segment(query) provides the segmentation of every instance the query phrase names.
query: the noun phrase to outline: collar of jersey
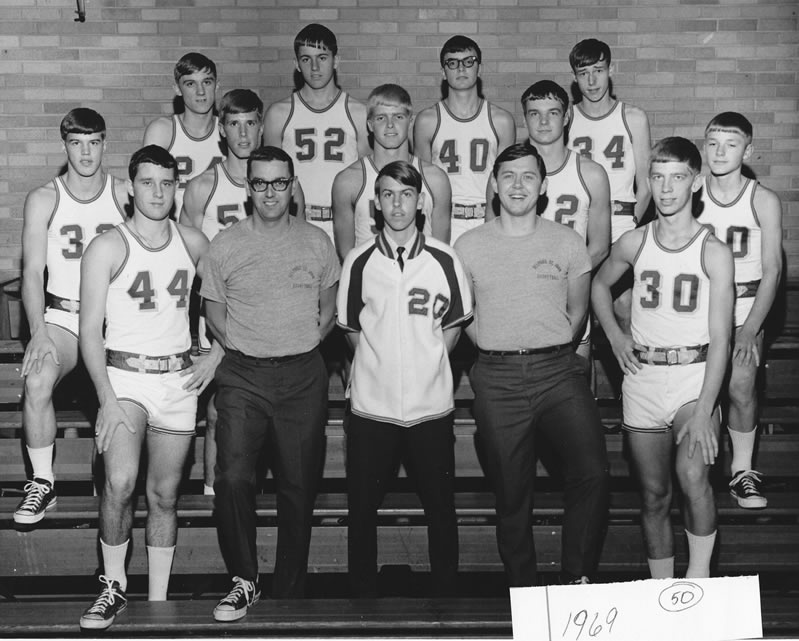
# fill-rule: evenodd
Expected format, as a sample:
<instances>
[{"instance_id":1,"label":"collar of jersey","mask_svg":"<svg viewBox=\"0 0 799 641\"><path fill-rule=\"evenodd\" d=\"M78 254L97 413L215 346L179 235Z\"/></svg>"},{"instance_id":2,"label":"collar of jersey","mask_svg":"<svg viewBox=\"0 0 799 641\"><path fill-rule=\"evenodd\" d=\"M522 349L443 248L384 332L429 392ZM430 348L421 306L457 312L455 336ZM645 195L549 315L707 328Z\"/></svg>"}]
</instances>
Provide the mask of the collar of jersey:
<instances>
[{"instance_id":1,"label":"collar of jersey","mask_svg":"<svg viewBox=\"0 0 799 641\"><path fill-rule=\"evenodd\" d=\"M383 230L375 237L375 243L379 251L388 258L392 260L396 259L395 253L391 245L387 239ZM414 242L407 250L404 260L412 259L419 255L424 247L424 234L421 232L417 232Z\"/></svg>"}]
</instances>

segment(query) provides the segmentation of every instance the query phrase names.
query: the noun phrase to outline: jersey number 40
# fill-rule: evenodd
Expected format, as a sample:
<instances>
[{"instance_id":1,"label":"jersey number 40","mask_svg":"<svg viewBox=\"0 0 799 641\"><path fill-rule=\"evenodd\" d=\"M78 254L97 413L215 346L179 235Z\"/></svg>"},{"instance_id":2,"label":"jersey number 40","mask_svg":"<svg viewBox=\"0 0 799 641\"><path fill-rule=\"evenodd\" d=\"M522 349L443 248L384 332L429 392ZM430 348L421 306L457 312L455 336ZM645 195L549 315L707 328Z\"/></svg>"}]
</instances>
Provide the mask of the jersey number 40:
<instances>
[{"instance_id":1,"label":"jersey number 40","mask_svg":"<svg viewBox=\"0 0 799 641\"><path fill-rule=\"evenodd\" d=\"M448 139L443 141L438 157L441 167L445 169L448 174L459 174L461 171L461 157L457 148L457 141L453 139ZM482 172L487 169L490 149L489 141L485 139L472 139L469 145L469 169L473 172Z\"/></svg>"}]
</instances>

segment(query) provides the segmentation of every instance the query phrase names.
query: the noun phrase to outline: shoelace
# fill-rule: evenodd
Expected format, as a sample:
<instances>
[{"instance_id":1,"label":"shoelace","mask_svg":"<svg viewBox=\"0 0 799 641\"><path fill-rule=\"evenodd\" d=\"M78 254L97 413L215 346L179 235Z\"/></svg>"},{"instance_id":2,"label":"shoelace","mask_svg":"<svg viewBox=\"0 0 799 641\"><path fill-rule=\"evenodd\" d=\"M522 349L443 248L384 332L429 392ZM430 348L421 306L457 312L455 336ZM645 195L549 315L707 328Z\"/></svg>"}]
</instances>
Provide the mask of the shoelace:
<instances>
[{"instance_id":1,"label":"shoelace","mask_svg":"<svg viewBox=\"0 0 799 641\"><path fill-rule=\"evenodd\" d=\"M234 577L233 580L236 585L227 596L223 598L219 605L224 604L234 605L243 595L248 602L249 600L247 596L249 592L254 592L254 588L250 582L240 578L241 577Z\"/></svg>"},{"instance_id":2,"label":"shoelace","mask_svg":"<svg viewBox=\"0 0 799 641\"><path fill-rule=\"evenodd\" d=\"M101 593L86 614L103 614L105 610L112 606L118 596L121 597L113 588L113 580L104 575L100 575L99 580L107 586L105 588Z\"/></svg>"},{"instance_id":3,"label":"shoelace","mask_svg":"<svg viewBox=\"0 0 799 641\"><path fill-rule=\"evenodd\" d=\"M747 494L760 494L756 486L756 482L761 482L761 474L755 471L748 471L740 474L735 484L740 483Z\"/></svg>"},{"instance_id":4,"label":"shoelace","mask_svg":"<svg viewBox=\"0 0 799 641\"><path fill-rule=\"evenodd\" d=\"M35 511L48 491L48 486L34 481L30 481L24 486L23 490L26 494L26 496L19 508L19 510L26 510Z\"/></svg>"}]
</instances>

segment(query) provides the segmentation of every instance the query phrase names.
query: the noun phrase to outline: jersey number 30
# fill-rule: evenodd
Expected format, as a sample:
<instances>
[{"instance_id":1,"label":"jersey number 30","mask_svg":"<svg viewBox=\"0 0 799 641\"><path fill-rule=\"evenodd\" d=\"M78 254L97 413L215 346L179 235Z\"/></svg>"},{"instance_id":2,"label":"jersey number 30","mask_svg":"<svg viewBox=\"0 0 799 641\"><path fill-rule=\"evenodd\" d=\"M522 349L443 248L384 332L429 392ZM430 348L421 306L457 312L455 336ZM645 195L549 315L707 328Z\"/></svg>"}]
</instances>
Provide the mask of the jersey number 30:
<instances>
[{"instance_id":1,"label":"jersey number 30","mask_svg":"<svg viewBox=\"0 0 799 641\"><path fill-rule=\"evenodd\" d=\"M697 299L699 287L699 277L694 274L679 274L674 278L672 307L676 312L689 313L695 311L697 307ZM654 270L646 270L641 273L640 280L645 283L647 295L640 298L640 306L645 309L655 309L659 307L661 300L661 274Z\"/></svg>"},{"instance_id":2,"label":"jersey number 30","mask_svg":"<svg viewBox=\"0 0 799 641\"><path fill-rule=\"evenodd\" d=\"M157 293L151 284L151 275L149 271L138 272L127 292L131 298L139 301L138 305L140 310L157 310ZM186 308L189 294L189 282L188 271L184 269L178 269L166 289L169 294L177 299L176 305L177 309Z\"/></svg>"}]
</instances>

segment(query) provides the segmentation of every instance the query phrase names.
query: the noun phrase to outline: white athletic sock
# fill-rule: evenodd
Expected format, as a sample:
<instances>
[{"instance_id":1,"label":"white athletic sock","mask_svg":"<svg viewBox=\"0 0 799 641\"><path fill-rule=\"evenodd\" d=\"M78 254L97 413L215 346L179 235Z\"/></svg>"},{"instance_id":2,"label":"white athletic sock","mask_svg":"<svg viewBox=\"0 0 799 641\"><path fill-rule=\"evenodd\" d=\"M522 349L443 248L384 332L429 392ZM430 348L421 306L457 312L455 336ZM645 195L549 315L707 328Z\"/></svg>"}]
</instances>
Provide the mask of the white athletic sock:
<instances>
[{"instance_id":1,"label":"white athletic sock","mask_svg":"<svg viewBox=\"0 0 799 641\"><path fill-rule=\"evenodd\" d=\"M104 575L119 582L121 590L126 592L127 586L127 579L125 571L125 561L129 543L129 539L120 545L112 546L107 544L100 538L104 569Z\"/></svg>"},{"instance_id":2,"label":"white athletic sock","mask_svg":"<svg viewBox=\"0 0 799 641\"><path fill-rule=\"evenodd\" d=\"M716 536L716 531L709 535L705 536L698 536L691 533L686 530L689 554L689 564L686 573L686 578L708 578L710 575L710 562L714 547Z\"/></svg>"},{"instance_id":3,"label":"white athletic sock","mask_svg":"<svg viewBox=\"0 0 799 641\"><path fill-rule=\"evenodd\" d=\"M651 577L654 579L674 578L674 564L675 556L665 558L657 559L647 559Z\"/></svg>"},{"instance_id":4,"label":"white athletic sock","mask_svg":"<svg viewBox=\"0 0 799 641\"><path fill-rule=\"evenodd\" d=\"M206 484L205 483L203 494L207 496L215 496L215 492L213 487Z\"/></svg>"},{"instance_id":5,"label":"white athletic sock","mask_svg":"<svg viewBox=\"0 0 799 641\"><path fill-rule=\"evenodd\" d=\"M148 601L163 601L167 600L167 596L168 586L175 549L175 546L167 547L159 547L147 546L148 566Z\"/></svg>"},{"instance_id":6,"label":"white athletic sock","mask_svg":"<svg viewBox=\"0 0 799 641\"><path fill-rule=\"evenodd\" d=\"M740 432L727 428L731 439L732 449L731 472L733 476L738 472L752 469L752 462L755 440L756 428L749 432Z\"/></svg>"},{"instance_id":7,"label":"white athletic sock","mask_svg":"<svg viewBox=\"0 0 799 641\"><path fill-rule=\"evenodd\" d=\"M51 445L39 448L32 448L26 445L26 448L32 464L34 478L41 478L54 484L54 476L52 464L53 460L53 454L54 444L49 444Z\"/></svg>"}]
</instances>

